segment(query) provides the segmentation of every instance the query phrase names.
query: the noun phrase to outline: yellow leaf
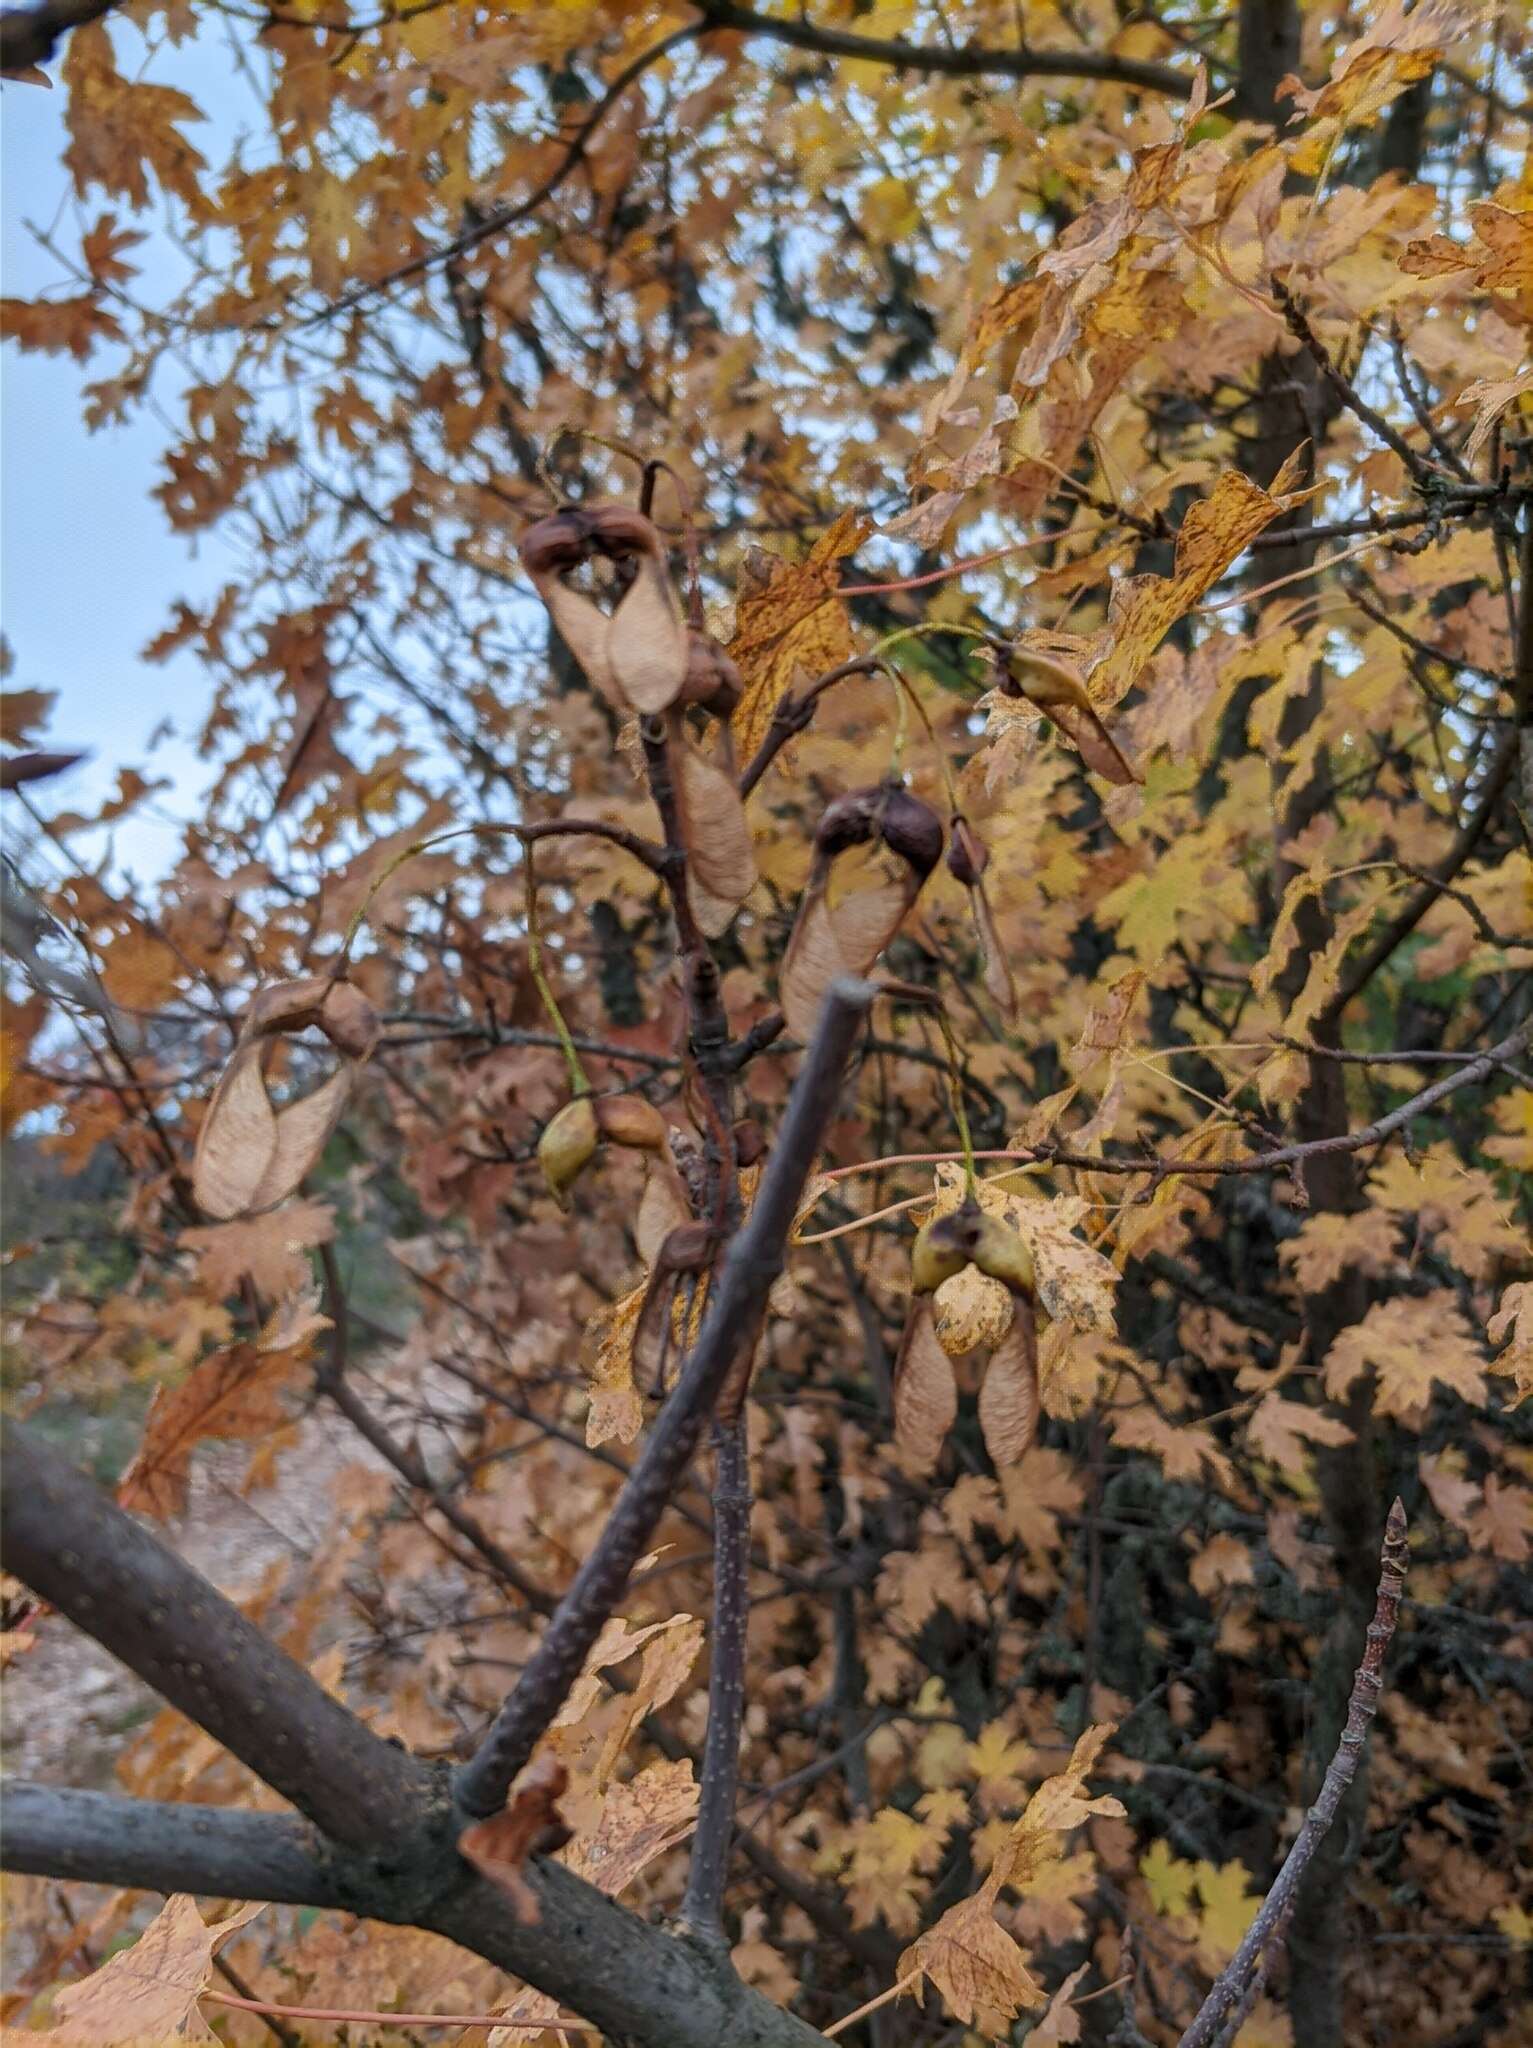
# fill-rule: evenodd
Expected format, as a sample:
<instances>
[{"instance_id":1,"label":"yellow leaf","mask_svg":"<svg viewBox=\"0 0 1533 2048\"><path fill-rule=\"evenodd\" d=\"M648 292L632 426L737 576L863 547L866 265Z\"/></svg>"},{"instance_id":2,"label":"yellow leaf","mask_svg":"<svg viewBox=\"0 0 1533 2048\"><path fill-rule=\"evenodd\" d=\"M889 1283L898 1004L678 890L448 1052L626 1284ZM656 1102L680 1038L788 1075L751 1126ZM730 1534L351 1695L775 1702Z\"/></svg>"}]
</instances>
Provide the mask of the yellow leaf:
<instances>
[{"instance_id":1,"label":"yellow leaf","mask_svg":"<svg viewBox=\"0 0 1533 2048\"><path fill-rule=\"evenodd\" d=\"M1435 1385L1447 1386L1476 1408L1484 1402L1485 1386L1482 1356L1452 1291L1440 1289L1426 1295L1374 1303L1360 1322L1343 1331L1332 1345L1324 1363L1324 1386L1333 1399L1344 1399L1359 1376L1371 1368L1376 1376L1375 1408L1380 1414L1394 1415L1413 1428L1424 1423Z\"/></svg>"},{"instance_id":2,"label":"yellow leaf","mask_svg":"<svg viewBox=\"0 0 1533 2048\"><path fill-rule=\"evenodd\" d=\"M1217 1969L1231 1958L1255 1917L1262 1901L1246 1893L1250 1874L1239 1861L1231 1861L1219 1867L1201 1858L1195 1866L1195 1881L1202 1908L1199 1918L1199 1955L1208 1968Z\"/></svg>"},{"instance_id":3,"label":"yellow leaf","mask_svg":"<svg viewBox=\"0 0 1533 2048\"><path fill-rule=\"evenodd\" d=\"M730 724L741 763L748 762L765 736L777 706L798 677L808 681L851 656L853 642L845 605L830 595L839 580L838 562L857 549L870 527L857 513L845 512L818 540L802 564L775 563L764 586L738 600L735 633L727 651L740 670L746 688Z\"/></svg>"},{"instance_id":4,"label":"yellow leaf","mask_svg":"<svg viewBox=\"0 0 1533 2048\"><path fill-rule=\"evenodd\" d=\"M1157 1839L1147 1854L1140 1860L1139 1871L1145 1882L1156 1911L1167 1918L1177 1918L1189 1913L1196 1872L1194 1864L1174 1856L1165 1839Z\"/></svg>"}]
</instances>

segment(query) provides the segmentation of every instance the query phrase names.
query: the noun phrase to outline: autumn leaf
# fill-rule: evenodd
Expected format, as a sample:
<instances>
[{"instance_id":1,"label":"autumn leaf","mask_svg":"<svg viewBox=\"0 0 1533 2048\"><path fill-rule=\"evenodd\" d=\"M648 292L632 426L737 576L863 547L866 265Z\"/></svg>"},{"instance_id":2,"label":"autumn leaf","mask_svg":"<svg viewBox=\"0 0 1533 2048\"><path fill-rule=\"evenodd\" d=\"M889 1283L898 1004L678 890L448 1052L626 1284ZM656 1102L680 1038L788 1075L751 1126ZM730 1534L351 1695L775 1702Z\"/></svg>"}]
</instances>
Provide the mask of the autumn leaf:
<instances>
[{"instance_id":1,"label":"autumn leaf","mask_svg":"<svg viewBox=\"0 0 1533 2048\"><path fill-rule=\"evenodd\" d=\"M60 1991L53 2000L53 2024L44 2037L62 2048L159 2048L171 2041L215 2042L216 2037L200 2016L197 2001L214 1976L214 1958L229 1939L265 1909L260 1903L244 1905L217 1925L207 1926L190 1896L175 1893L133 1945L115 1955L89 1977Z\"/></svg>"},{"instance_id":2,"label":"autumn leaf","mask_svg":"<svg viewBox=\"0 0 1533 2048\"><path fill-rule=\"evenodd\" d=\"M525 1864L533 1853L548 1853L562 1846L569 1837L557 1804L568 1785L568 1773L562 1761L548 1754L533 1759L514 1785L505 1810L464 1830L458 1837L457 1851L508 1897L516 1918L524 1924L536 1924L542 1915L536 1893L524 1875Z\"/></svg>"},{"instance_id":3,"label":"autumn leaf","mask_svg":"<svg viewBox=\"0 0 1533 2048\"><path fill-rule=\"evenodd\" d=\"M765 735L777 706L798 679L812 680L849 657L853 649L845 607L831 595L839 580L838 563L856 550L868 530L867 522L850 512L842 514L817 542L801 564L763 563L765 580L759 588L743 593L737 598L735 631L727 649L745 681L745 691L731 721L736 748L742 761L749 762Z\"/></svg>"}]
</instances>

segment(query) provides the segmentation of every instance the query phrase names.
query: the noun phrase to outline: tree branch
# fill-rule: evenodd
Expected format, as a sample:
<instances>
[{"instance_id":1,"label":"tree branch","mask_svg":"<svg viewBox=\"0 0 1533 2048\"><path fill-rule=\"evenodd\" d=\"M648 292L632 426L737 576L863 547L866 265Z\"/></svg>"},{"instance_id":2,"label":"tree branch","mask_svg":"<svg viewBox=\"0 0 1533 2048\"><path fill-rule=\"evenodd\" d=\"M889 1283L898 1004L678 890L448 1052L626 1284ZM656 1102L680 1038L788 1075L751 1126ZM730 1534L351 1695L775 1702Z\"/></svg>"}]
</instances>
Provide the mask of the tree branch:
<instances>
[{"instance_id":1,"label":"tree branch","mask_svg":"<svg viewBox=\"0 0 1533 2048\"><path fill-rule=\"evenodd\" d=\"M243 1898L343 1909L349 1896L331 1866L323 1843L306 1823L293 1816L129 1799L101 1792L6 1780L1 1788L5 1868L24 1874L166 1892L180 1890L215 1898Z\"/></svg>"},{"instance_id":2,"label":"tree branch","mask_svg":"<svg viewBox=\"0 0 1533 2048\"><path fill-rule=\"evenodd\" d=\"M1192 77L1164 65L1081 49L1072 51L989 48L977 45L943 48L911 44L902 40L866 37L816 25L797 16L765 16L726 0L696 0L706 31L729 30L748 35L758 35L812 52L949 77L999 76L1019 80L1043 77L1092 80L1153 91L1184 100L1191 95Z\"/></svg>"},{"instance_id":3,"label":"tree branch","mask_svg":"<svg viewBox=\"0 0 1533 2048\"><path fill-rule=\"evenodd\" d=\"M1397 1497L1387 1521L1374 1616L1367 1630L1366 1649L1354 1681L1345 1726L1318 1795L1260 1911L1237 1951L1208 1994L1193 2023L1182 2036L1178 2048L1209 2048L1221 2036L1228 2011L1240 1998L1289 1909L1306 1870L1357 1771L1382 1688L1382 1668L1395 1629L1408 1563L1406 1547L1407 1525L1403 1504Z\"/></svg>"},{"instance_id":4,"label":"tree branch","mask_svg":"<svg viewBox=\"0 0 1533 2048\"><path fill-rule=\"evenodd\" d=\"M708 1712L698 1819L692 1846L688 1880L680 1918L692 1937L723 1946L722 1903L734 1823L741 1732L744 1718L749 1579L751 1496L748 1463L747 1424L743 1414L727 1422L714 1422L714 1594Z\"/></svg>"},{"instance_id":5,"label":"tree branch","mask_svg":"<svg viewBox=\"0 0 1533 2048\"><path fill-rule=\"evenodd\" d=\"M673 1392L590 1554L473 1759L457 1774L456 1795L465 1812L481 1817L500 1810L513 1780L570 1689L692 1455L701 1426L734 1366L754 1348L771 1285L780 1272L798 1199L834 1110L855 1036L876 992L871 984L842 979L831 985L818 1030L799 1074L749 1218L733 1241L711 1294L703 1328Z\"/></svg>"},{"instance_id":6,"label":"tree branch","mask_svg":"<svg viewBox=\"0 0 1533 2048\"><path fill-rule=\"evenodd\" d=\"M6 1472L1 1527L6 1568L82 1628L336 1840L358 1848L396 1848L418 1834L428 1770L369 1731L199 1574L111 1501L93 1482L29 1432L6 1419L1 1437Z\"/></svg>"},{"instance_id":7,"label":"tree branch","mask_svg":"<svg viewBox=\"0 0 1533 2048\"><path fill-rule=\"evenodd\" d=\"M1515 728L1504 736L1490 765L1475 812L1460 829L1451 848L1431 876L1378 935L1339 986L1316 1022L1317 1031L1339 1018L1440 898L1443 888L1463 869L1488 829L1518 758L1518 736Z\"/></svg>"},{"instance_id":8,"label":"tree branch","mask_svg":"<svg viewBox=\"0 0 1533 2048\"><path fill-rule=\"evenodd\" d=\"M119 0L46 0L44 5L23 9L7 9L0 13L0 71L8 73L40 65L53 57L58 40L70 31L100 18L116 6Z\"/></svg>"}]
</instances>

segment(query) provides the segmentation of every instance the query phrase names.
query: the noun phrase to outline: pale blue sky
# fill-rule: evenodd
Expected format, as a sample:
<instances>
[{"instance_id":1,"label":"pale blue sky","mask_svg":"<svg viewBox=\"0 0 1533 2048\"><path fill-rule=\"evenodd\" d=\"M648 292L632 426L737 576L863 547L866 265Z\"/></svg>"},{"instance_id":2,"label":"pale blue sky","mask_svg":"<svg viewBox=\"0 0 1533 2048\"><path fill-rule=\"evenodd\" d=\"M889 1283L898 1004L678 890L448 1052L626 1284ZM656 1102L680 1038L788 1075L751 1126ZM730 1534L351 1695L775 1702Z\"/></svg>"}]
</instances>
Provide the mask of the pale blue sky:
<instances>
[{"instance_id":1,"label":"pale blue sky","mask_svg":"<svg viewBox=\"0 0 1533 2048\"><path fill-rule=\"evenodd\" d=\"M179 840L173 820L190 816L211 773L179 735L194 731L209 687L195 659L182 655L161 666L143 662L140 649L164 626L174 599L202 600L228 576L230 559L221 540L175 534L151 496L165 431L149 411L90 435L82 423L80 389L102 370L6 345L0 358L0 618L16 659L9 688L38 687L58 692L49 743L91 749L91 762L35 792L40 809L86 808L110 791L123 764L140 764L172 785L114 834L115 854L141 875L171 863ZM106 207L101 193L77 203L60 157L65 144L63 91L7 82L0 90L0 278L7 296L31 297L61 280L60 269L23 224L58 225L64 248L78 247L79 219L92 223ZM226 49L174 52L153 74L222 97L231 68ZM152 232L131 258L154 264L153 214L137 224ZM149 736L168 718L178 734L147 753Z\"/></svg>"}]
</instances>

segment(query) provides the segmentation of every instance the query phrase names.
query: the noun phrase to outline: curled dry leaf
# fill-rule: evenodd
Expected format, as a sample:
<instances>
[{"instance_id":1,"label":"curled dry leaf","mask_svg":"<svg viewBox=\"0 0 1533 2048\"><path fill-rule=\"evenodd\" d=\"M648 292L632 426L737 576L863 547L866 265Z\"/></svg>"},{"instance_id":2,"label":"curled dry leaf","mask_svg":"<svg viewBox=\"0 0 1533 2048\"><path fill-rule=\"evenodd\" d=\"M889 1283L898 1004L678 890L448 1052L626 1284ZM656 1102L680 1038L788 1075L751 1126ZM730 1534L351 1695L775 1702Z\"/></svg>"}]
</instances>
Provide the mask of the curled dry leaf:
<instances>
[{"instance_id":1,"label":"curled dry leaf","mask_svg":"<svg viewBox=\"0 0 1533 2048\"><path fill-rule=\"evenodd\" d=\"M544 1754L534 1758L521 1775L503 1812L466 1829L457 1841L460 1854L506 1894L519 1921L535 1925L541 1917L537 1897L524 1874L527 1859L534 1854L551 1854L571 1838L556 1804L569 1785L567 1766L556 1756Z\"/></svg>"},{"instance_id":2,"label":"curled dry leaf","mask_svg":"<svg viewBox=\"0 0 1533 2048\"><path fill-rule=\"evenodd\" d=\"M196 2000L211 1986L218 1950L265 1908L260 1904L245 1904L216 1926L207 1926L191 1896L174 1893L156 1918L131 1947L119 1951L90 1976L59 1991L53 2001L53 2024L45 2038L60 2048L144 2048L147 2043L213 2042L217 2039L202 2019Z\"/></svg>"},{"instance_id":3,"label":"curled dry leaf","mask_svg":"<svg viewBox=\"0 0 1533 2048\"><path fill-rule=\"evenodd\" d=\"M1083 680L1073 669L1035 649L1015 646L1006 652L1002 694L1020 696L1042 710L1074 747L1088 767L1116 785L1125 786L1143 781L1102 721Z\"/></svg>"},{"instance_id":4,"label":"curled dry leaf","mask_svg":"<svg viewBox=\"0 0 1533 2048\"><path fill-rule=\"evenodd\" d=\"M933 1469L958 1412L958 1397L953 1365L937 1339L931 1299L918 1293L912 1297L894 1370L895 1441L898 1447L926 1470Z\"/></svg>"},{"instance_id":5,"label":"curled dry leaf","mask_svg":"<svg viewBox=\"0 0 1533 2048\"><path fill-rule=\"evenodd\" d=\"M670 743L673 775L682 836L687 854L687 888L690 905L701 929L709 938L721 936L757 880L755 856L745 809L734 779L720 759L705 754L677 732Z\"/></svg>"},{"instance_id":6,"label":"curled dry leaf","mask_svg":"<svg viewBox=\"0 0 1533 2048\"><path fill-rule=\"evenodd\" d=\"M246 1017L239 1044L214 1093L199 1134L192 1175L194 1197L204 1213L223 1222L272 1208L292 1193L320 1157L348 1101L357 1068L369 1056L378 1037L378 1020L366 998L352 984L315 977L276 985L258 993ZM261 1063L267 1043L310 1027L318 1028L341 1057L341 1065L310 1093L279 1108L272 1104Z\"/></svg>"},{"instance_id":7,"label":"curled dry leaf","mask_svg":"<svg viewBox=\"0 0 1533 2048\"><path fill-rule=\"evenodd\" d=\"M1040 1407L1037 1340L1032 1306L1028 1300L1017 1297L1010 1326L994 1348L980 1388L978 1411L985 1446L997 1469L1018 1463L1031 1443L1036 1430Z\"/></svg>"}]
</instances>

